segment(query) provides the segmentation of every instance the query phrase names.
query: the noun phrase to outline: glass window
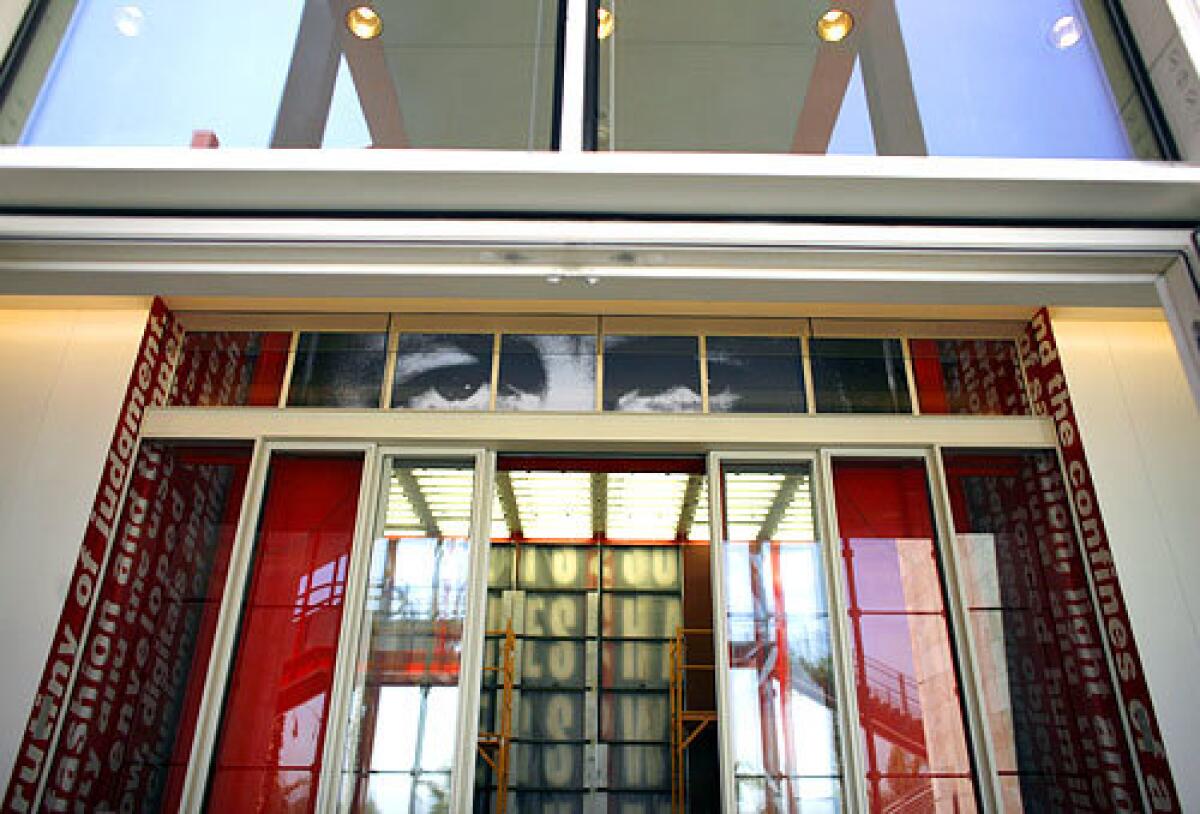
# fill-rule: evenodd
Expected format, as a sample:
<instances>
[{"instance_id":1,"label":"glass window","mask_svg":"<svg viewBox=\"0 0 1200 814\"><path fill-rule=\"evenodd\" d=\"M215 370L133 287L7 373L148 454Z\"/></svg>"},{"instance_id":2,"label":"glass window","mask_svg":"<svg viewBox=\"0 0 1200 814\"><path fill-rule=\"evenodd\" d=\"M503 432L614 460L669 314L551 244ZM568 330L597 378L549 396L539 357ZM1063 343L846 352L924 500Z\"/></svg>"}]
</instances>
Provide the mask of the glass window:
<instances>
[{"instance_id":1,"label":"glass window","mask_svg":"<svg viewBox=\"0 0 1200 814\"><path fill-rule=\"evenodd\" d=\"M594 411L596 399L596 337L592 335L523 335L507 334L502 337L496 407L502 410L533 410Z\"/></svg>"},{"instance_id":2,"label":"glass window","mask_svg":"<svg viewBox=\"0 0 1200 814\"><path fill-rule=\"evenodd\" d=\"M478 2L448 4L429 0L383 0L369 6L373 16L348 11L353 7L311 1L279 4L207 0L203 3L140 2L136 4L51 0L1 112L0 143L71 146L388 147L547 149L552 142L559 3L545 0L514 0L502 4Z\"/></svg>"},{"instance_id":3,"label":"glass window","mask_svg":"<svg viewBox=\"0 0 1200 814\"><path fill-rule=\"evenodd\" d=\"M826 339L812 338L809 343L817 412L852 413L905 413L912 412L900 340L893 339Z\"/></svg>"},{"instance_id":4,"label":"glass window","mask_svg":"<svg viewBox=\"0 0 1200 814\"><path fill-rule=\"evenodd\" d=\"M306 333L300 333L287 401L288 407L378 407L385 364L387 335L383 333Z\"/></svg>"},{"instance_id":5,"label":"glass window","mask_svg":"<svg viewBox=\"0 0 1200 814\"><path fill-rule=\"evenodd\" d=\"M391 459L387 465L385 514L373 543L362 629L364 645L351 716L352 743L345 759L341 798L352 801L350 810L358 812L385 811L419 812L449 810L451 772L456 748L462 633L467 603L470 525L474 485L473 463L458 461L410 461Z\"/></svg>"},{"instance_id":6,"label":"glass window","mask_svg":"<svg viewBox=\"0 0 1200 814\"><path fill-rule=\"evenodd\" d=\"M798 337L746 337L710 336L706 339L706 349L710 412L804 412L806 408L800 341Z\"/></svg>"},{"instance_id":7,"label":"glass window","mask_svg":"<svg viewBox=\"0 0 1200 814\"><path fill-rule=\"evenodd\" d=\"M276 454L272 459L256 538L254 559L213 760L206 807L210 811L235 810L254 799L259 811L312 810L320 771L329 704L363 464L362 455L318 455Z\"/></svg>"},{"instance_id":8,"label":"glass window","mask_svg":"<svg viewBox=\"0 0 1200 814\"><path fill-rule=\"evenodd\" d=\"M490 406L494 334L431 334L401 333L398 339L391 404L394 408L486 410Z\"/></svg>"},{"instance_id":9,"label":"glass window","mask_svg":"<svg viewBox=\"0 0 1200 814\"><path fill-rule=\"evenodd\" d=\"M811 472L809 464L778 465L729 464L723 470L725 513L725 624L729 650L730 719L737 722L733 728L734 774L739 811L840 811L844 779L839 750L837 723L839 705L835 688L823 551L815 533Z\"/></svg>"},{"instance_id":10,"label":"glass window","mask_svg":"<svg viewBox=\"0 0 1200 814\"><path fill-rule=\"evenodd\" d=\"M664 336L608 335L604 337L603 406L605 411L699 412L702 404L698 338L693 336Z\"/></svg>"},{"instance_id":11,"label":"glass window","mask_svg":"<svg viewBox=\"0 0 1200 814\"><path fill-rule=\"evenodd\" d=\"M286 371L292 332L189 332L185 336L170 399L171 406L262 406L277 407Z\"/></svg>"},{"instance_id":12,"label":"glass window","mask_svg":"<svg viewBox=\"0 0 1200 814\"><path fill-rule=\"evenodd\" d=\"M869 806L872 812L903 810L909 807L925 810L970 812L977 810L959 686L942 590L924 462L917 460L864 460L834 459L833 482L843 564L847 615L852 643Z\"/></svg>"},{"instance_id":13,"label":"glass window","mask_svg":"<svg viewBox=\"0 0 1200 814\"><path fill-rule=\"evenodd\" d=\"M1158 158L1158 148L1102 0L890 0L870 5L846 4L847 12L831 11L829 3L766 1L748 8L707 0L696 2L629 3L602 0L598 47L596 144L601 150L684 150L789 153L1085 158Z\"/></svg>"},{"instance_id":14,"label":"glass window","mask_svg":"<svg viewBox=\"0 0 1200 814\"><path fill-rule=\"evenodd\" d=\"M1124 737L1102 738L1106 772L1088 772L1087 761L1095 759L1096 732L1122 732L1118 689L1099 642L1103 639L1092 600L1064 481L1055 452L946 452L946 480L952 508L958 564L966 591L968 618L974 633L977 669L983 684L982 706L986 715L1006 811L1038 811L1068 805L1079 810L1096 806L1096 800L1138 800L1132 757ZM1070 635L1049 634L1069 625Z\"/></svg>"},{"instance_id":15,"label":"glass window","mask_svg":"<svg viewBox=\"0 0 1200 814\"><path fill-rule=\"evenodd\" d=\"M914 340L909 341L913 372L921 413L929 414L1028 415L1029 409L1015 342L1007 340Z\"/></svg>"}]
</instances>

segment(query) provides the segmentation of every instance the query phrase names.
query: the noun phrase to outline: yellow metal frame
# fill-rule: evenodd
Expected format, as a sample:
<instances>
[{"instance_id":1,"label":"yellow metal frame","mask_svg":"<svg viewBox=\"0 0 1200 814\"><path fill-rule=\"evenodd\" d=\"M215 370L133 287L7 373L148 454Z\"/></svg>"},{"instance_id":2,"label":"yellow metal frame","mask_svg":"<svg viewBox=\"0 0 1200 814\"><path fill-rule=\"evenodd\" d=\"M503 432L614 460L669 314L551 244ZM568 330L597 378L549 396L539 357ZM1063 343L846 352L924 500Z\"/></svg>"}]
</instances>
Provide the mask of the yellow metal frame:
<instances>
[{"instance_id":1,"label":"yellow metal frame","mask_svg":"<svg viewBox=\"0 0 1200 814\"><path fill-rule=\"evenodd\" d=\"M716 710L690 710L686 708L685 676L690 671L715 671L715 664L692 664L687 661L686 639L690 635L712 635L711 629L677 627L674 641L669 646L671 672L669 688L670 688L672 781L672 814L683 814L686 810L686 786L685 769L686 751L703 730L711 723L717 722Z\"/></svg>"},{"instance_id":2,"label":"yellow metal frame","mask_svg":"<svg viewBox=\"0 0 1200 814\"><path fill-rule=\"evenodd\" d=\"M515 670L514 662L515 636L510 619L503 630L488 630L486 635L503 637L501 666L483 666L483 672L499 672L502 677L502 687L499 732L480 732L477 747L479 753L497 775L497 795L494 814L506 814L508 784L509 756L512 737L511 724L513 690ZM493 749L495 754L489 754L489 749Z\"/></svg>"}]
</instances>

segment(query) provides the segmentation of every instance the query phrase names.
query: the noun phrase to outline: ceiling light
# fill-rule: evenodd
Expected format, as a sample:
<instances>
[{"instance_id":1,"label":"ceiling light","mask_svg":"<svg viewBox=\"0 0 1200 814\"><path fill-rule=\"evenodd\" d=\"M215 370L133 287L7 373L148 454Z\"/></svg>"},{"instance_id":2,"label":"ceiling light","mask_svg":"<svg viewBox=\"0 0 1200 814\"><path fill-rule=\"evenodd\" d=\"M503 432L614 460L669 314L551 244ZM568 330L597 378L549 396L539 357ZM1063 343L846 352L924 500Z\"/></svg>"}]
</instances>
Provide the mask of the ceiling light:
<instances>
[{"instance_id":1,"label":"ceiling light","mask_svg":"<svg viewBox=\"0 0 1200 814\"><path fill-rule=\"evenodd\" d=\"M544 281L548 284L555 285L561 284L563 280L563 276L554 274L556 275L547 275Z\"/></svg>"},{"instance_id":2,"label":"ceiling light","mask_svg":"<svg viewBox=\"0 0 1200 814\"><path fill-rule=\"evenodd\" d=\"M598 20L597 35L599 40L604 40L610 37L614 33L615 25L615 18L612 12L608 9L601 7L598 11Z\"/></svg>"},{"instance_id":3,"label":"ceiling light","mask_svg":"<svg viewBox=\"0 0 1200 814\"><path fill-rule=\"evenodd\" d=\"M1070 48L1079 43L1083 36L1082 26L1076 17L1068 15L1059 18L1051 27L1050 38L1051 42L1057 49L1064 50Z\"/></svg>"},{"instance_id":4,"label":"ceiling light","mask_svg":"<svg viewBox=\"0 0 1200 814\"><path fill-rule=\"evenodd\" d=\"M381 35L383 28L382 17L370 6L363 5L351 9L346 16L346 25L349 31L356 37L363 40L375 39Z\"/></svg>"},{"instance_id":5,"label":"ceiling light","mask_svg":"<svg viewBox=\"0 0 1200 814\"><path fill-rule=\"evenodd\" d=\"M816 29L818 35L824 42L836 43L845 39L850 33L854 25L854 18L849 12L834 8L824 13L817 22Z\"/></svg>"}]
</instances>

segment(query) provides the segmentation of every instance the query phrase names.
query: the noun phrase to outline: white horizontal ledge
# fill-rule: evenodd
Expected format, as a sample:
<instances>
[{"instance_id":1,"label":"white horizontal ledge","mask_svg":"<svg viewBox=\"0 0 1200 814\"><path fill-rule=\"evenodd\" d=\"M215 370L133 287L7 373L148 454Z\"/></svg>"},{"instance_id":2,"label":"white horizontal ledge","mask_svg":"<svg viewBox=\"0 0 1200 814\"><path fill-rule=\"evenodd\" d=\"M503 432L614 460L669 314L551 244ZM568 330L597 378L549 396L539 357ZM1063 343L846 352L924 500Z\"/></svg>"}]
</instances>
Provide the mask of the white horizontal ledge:
<instances>
[{"instance_id":1,"label":"white horizontal ledge","mask_svg":"<svg viewBox=\"0 0 1200 814\"><path fill-rule=\"evenodd\" d=\"M808 448L836 446L926 446L935 444L964 447L1038 448L1054 446L1053 425L1047 419L1028 417L815 415L749 415L495 413L239 408L173 408L148 410L142 432L144 437L171 439L330 439L394 443L431 441L494 446L509 450L585 451L634 445L641 449L700 451L731 447Z\"/></svg>"},{"instance_id":2,"label":"white horizontal ledge","mask_svg":"<svg viewBox=\"0 0 1200 814\"><path fill-rule=\"evenodd\" d=\"M422 150L192 150L173 148L10 148L0 149L0 206L12 211L48 210L202 212L538 214L617 216L705 216L1032 222L1193 223L1200 221L1200 168L1176 164L1124 161L764 155L693 153L579 153Z\"/></svg>"}]
</instances>

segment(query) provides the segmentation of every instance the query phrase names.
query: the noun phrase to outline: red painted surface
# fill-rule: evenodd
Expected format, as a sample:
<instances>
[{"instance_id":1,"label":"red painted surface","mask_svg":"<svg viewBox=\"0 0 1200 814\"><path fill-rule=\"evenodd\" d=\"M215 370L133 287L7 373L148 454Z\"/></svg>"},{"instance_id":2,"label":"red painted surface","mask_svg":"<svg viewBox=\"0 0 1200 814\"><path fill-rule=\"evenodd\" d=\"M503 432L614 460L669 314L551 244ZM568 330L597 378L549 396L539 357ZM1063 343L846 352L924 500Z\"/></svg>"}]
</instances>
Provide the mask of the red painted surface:
<instances>
[{"instance_id":1,"label":"red painted surface","mask_svg":"<svg viewBox=\"0 0 1200 814\"><path fill-rule=\"evenodd\" d=\"M362 470L362 456L307 456L279 454L272 459L255 550L255 558L215 756L208 808L214 811L313 811L330 695Z\"/></svg>"}]
</instances>

